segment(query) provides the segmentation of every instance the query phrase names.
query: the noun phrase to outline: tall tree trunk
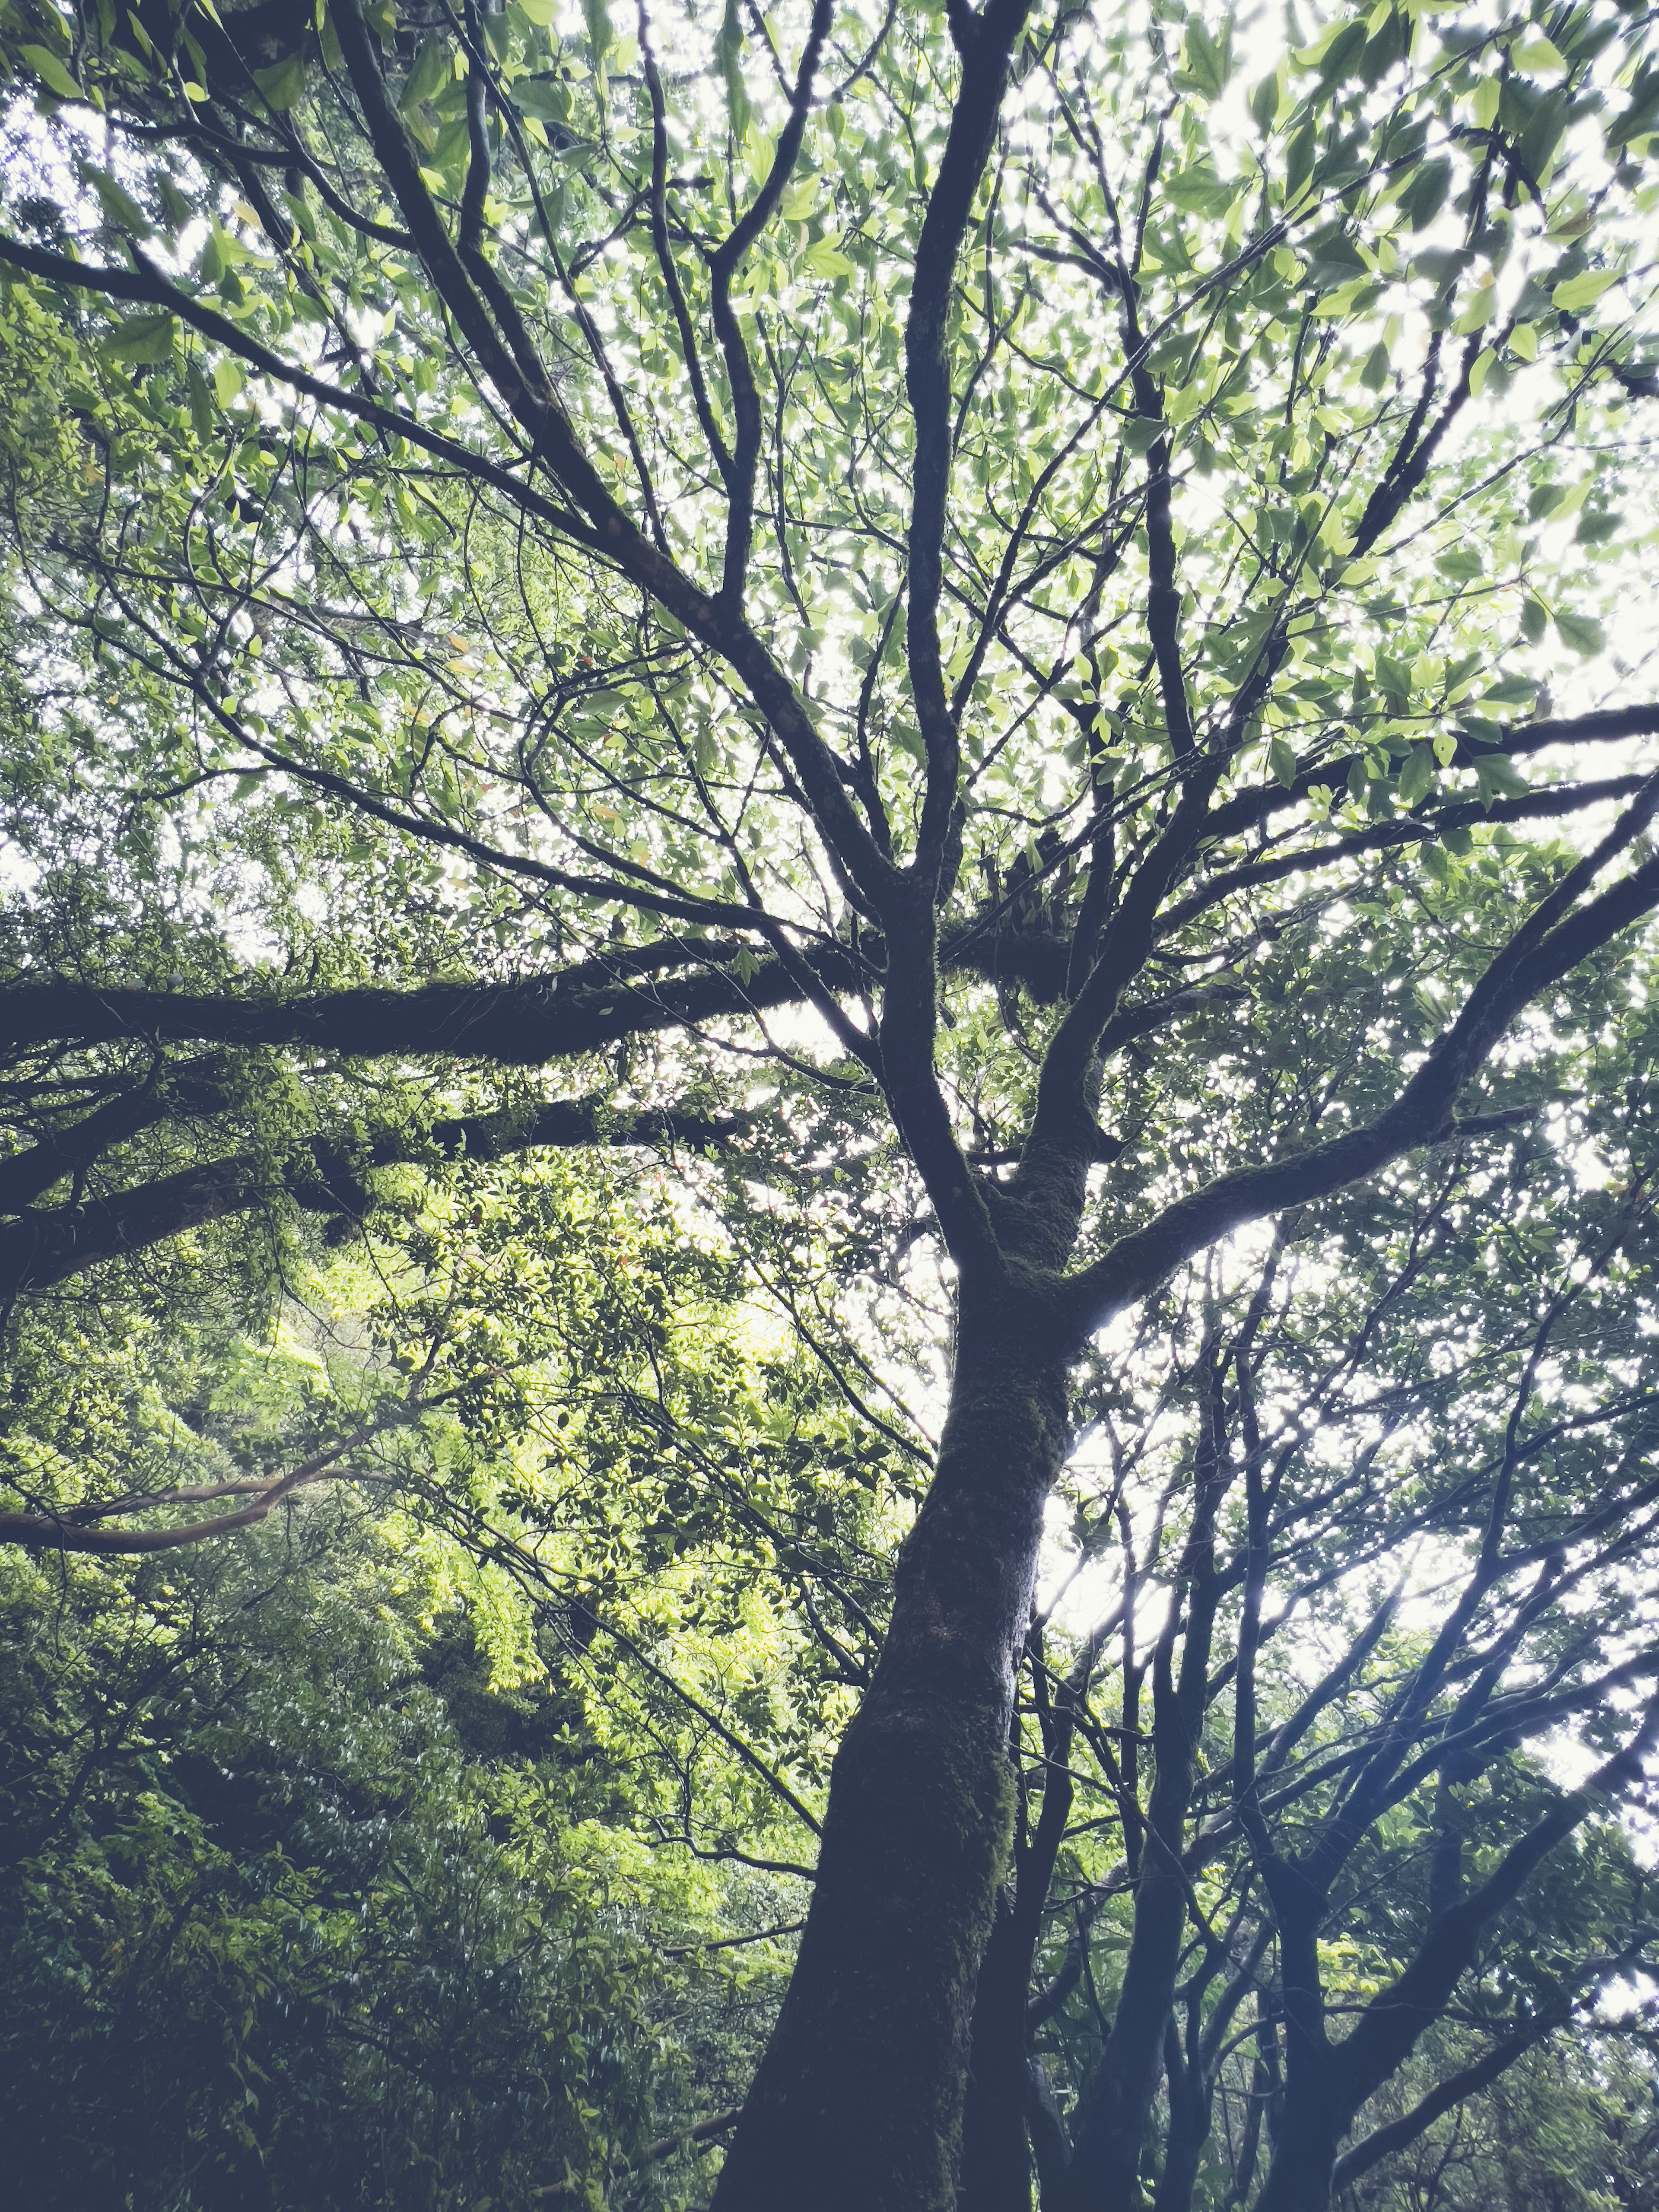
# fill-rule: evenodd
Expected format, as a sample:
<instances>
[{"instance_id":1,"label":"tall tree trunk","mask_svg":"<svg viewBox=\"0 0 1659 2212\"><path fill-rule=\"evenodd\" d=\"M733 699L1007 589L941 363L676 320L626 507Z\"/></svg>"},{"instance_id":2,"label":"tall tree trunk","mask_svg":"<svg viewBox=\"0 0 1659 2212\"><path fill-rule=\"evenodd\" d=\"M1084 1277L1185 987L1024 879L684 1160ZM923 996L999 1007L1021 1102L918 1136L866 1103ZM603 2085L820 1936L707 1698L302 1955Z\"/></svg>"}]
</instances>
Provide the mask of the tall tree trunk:
<instances>
[{"instance_id":1,"label":"tall tree trunk","mask_svg":"<svg viewBox=\"0 0 1659 2212\"><path fill-rule=\"evenodd\" d=\"M1041 1813L1033 1832L1016 1841L1014 1881L999 1893L995 1920L981 1966L974 2010L957 2212L1030 2212L1030 2158L1036 2147L1045 2173L1070 2158L1070 2145L1044 2075L1030 2057L1027 2016L1033 1970L1047 1898L1074 1799L1069 1763L1074 1735L1076 1700L1083 1693L1096 1647L1091 1646L1054 1703L1040 1693L1045 1764ZM1041 1641L1031 1652L1041 1692Z\"/></svg>"},{"instance_id":2,"label":"tall tree trunk","mask_svg":"<svg viewBox=\"0 0 1659 2212\"><path fill-rule=\"evenodd\" d=\"M1185 1886L1154 1835L1146 1841L1129 1957L1105 2052L1073 2127L1073 2158L1060 2195L1060 2212L1138 2212L1142 2200L1139 2173L1141 2152L1164 2066L1164 2036L1174 1990L1187 1908Z\"/></svg>"},{"instance_id":3,"label":"tall tree trunk","mask_svg":"<svg viewBox=\"0 0 1659 2212\"><path fill-rule=\"evenodd\" d=\"M1341 2095L1326 2027L1317 1939L1325 1909L1325 1892L1299 1869L1278 1860L1263 1870L1279 1931L1285 2069L1283 2091L1269 2172L1253 2212L1328 2212L1338 2144L1352 2120L1352 2106Z\"/></svg>"},{"instance_id":4,"label":"tall tree trunk","mask_svg":"<svg viewBox=\"0 0 1659 2212\"><path fill-rule=\"evenodd\" d=\"M1042 2212L1054 2212L1060 2203L1071 2157L1070 2136L1042 2057L1034 2053L1028 2061L1029 2100L1027 2108L1028 2131L1038 2180L1038 2201Z\"/></svg>"},{"instance_id":5,"label":"tall tree trunk","mask_svg":"<svg viewBox=\"0 0 1659 2212\"><path fill-rule=\"evenodd\" d=\"M1267 2179L1252 2212L1328 2212L1339 2139L1335 2117L1312 2098L1288 2098Z\"/></svg>"},{"instance_id":6,"label":"tall tree trunk","mask_svg":"<svg viewBox=\"0 0 1659 2212\"><path fill-rule=\"evenodd\" d=\"M1032 1956L1013 1900L1006 1887L999 1893L992 1932L981 1963L975 2001L957 2212L1031 2212L1030 2154L1025 2116L1030 2093L1024 2020Z\"/></svg>"},{"instance_id":7,"label":"tall tree trunk","mask_svg":"<svg viewBox=\"0 0 1659 2212\"><path fill-rule=\"evenodd\" d=\"M1213 2085L1199 2062L1185 2054L1173 2014L1165 2032L1165 2071L1169 2113L1164 2160L1154 2198L1154 2212L1189 2212L1205 2146L1210 2136Z\"/></svg>"},{"instance_id":8,"label":"tall tree trunk","mask_svg":"<svg viewBox=\"0 0 1659 2212\"><path fill-rule=\"evenodd\" d=\"M793 1977L714 2195L714 2212L954 2212L972 2010L977 1977L1009 1851L1013 1790L1007 1747L1016 1668L1026 1634L1045 1502L1066 1449L1066 1376L1051 1341L1021 1348L1020 1339L1040 1336L1030 1308L1007 1278L977 1290L964 1272L951 1397L934 1481L898 1564L890 1634L869 1689L836 1759L812 1905Z\"/></svg>"},{"instance_id":9,"label":"tall tree trunk","mask_svg":"<svg viewBox=\"0 0 1659 2212\"><path fill-rule=\"evenodd\" d=\"M1267 2136L1271 2161L1275 2103L1279 2092L1274 2021L1271 2013L1258 2029L1256 2056L1253 2063L1250 2094L1230 2200L1231 2204L1242 2205L1248 2202L1252 2190L1264 2130Z\"/></svg>"},{"instance_id":10,"label":"tall tree trunk","mask_svg":"<svg viewBox=\"0 0 1659 2212\"><path fill-rule=\"evenodd\" d=\"M1197 1744L1205 1708L1209 1653L1221 1589L1214 1565L1214 1518L1232 1479L1222 1425L1221 1370L1212 1371L1195 1476L1195 1510L1182 1564L1186 1591L1181 1662L1177 1671L1173 1654L1183 1623L1173 1605L1153 1662L1155 1767L1135 1892L1133 1927L1122 1986L1102 2062L1073 2127L1073 2157L1060 2197L1061 2212L1137 2212L1142 2200L1139 2173L1140 2155L1164 2064L1164 2037L1171 2010L1188 1911L1188 1885L1181 1861L1197 1769Z\"/></svg>"},{"instance_id":11,"label":"tall tree trunk","mask_svg":"<svg viewBox=\"0 0 1659 2212\"><path fill-rule=\"evenodd\" d=\"M1154 2197L1154 2212L1189 2212L1208 2130L1198 2136L1172 2123L1167 2137L1165 2158Z\"/></svg>"}]
</instances>

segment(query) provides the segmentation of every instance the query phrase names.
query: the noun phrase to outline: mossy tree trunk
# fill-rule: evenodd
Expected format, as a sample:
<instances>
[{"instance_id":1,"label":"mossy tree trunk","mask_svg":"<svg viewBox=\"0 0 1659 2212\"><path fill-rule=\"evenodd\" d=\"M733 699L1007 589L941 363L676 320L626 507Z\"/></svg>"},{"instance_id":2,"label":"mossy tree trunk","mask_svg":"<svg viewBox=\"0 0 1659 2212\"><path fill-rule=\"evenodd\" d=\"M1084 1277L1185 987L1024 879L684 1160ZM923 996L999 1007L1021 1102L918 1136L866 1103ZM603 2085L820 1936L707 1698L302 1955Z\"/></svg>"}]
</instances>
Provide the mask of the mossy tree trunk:
<instances>
[{"instance_id":1,"label":"mossy tree trunk","mask_svg":"<svg viewBox=\"0 0 1659 2212\"><path fill-rule=\"evenodd\" d=\"M954 2212L975 1984L1009 1856L1015 1788L1007 1750L1015 1678L1027 1631L1045 1501L1066 1449L1066 1369L1019 1342L1036 1337L1006 1279L997 1290L963 1285L955 1376L935 1480L897 1565L890 1631L872 1684L836 1759L812 1911L785 2004L715 2195L716 2212Z\"/></svg>"}]
</instances>

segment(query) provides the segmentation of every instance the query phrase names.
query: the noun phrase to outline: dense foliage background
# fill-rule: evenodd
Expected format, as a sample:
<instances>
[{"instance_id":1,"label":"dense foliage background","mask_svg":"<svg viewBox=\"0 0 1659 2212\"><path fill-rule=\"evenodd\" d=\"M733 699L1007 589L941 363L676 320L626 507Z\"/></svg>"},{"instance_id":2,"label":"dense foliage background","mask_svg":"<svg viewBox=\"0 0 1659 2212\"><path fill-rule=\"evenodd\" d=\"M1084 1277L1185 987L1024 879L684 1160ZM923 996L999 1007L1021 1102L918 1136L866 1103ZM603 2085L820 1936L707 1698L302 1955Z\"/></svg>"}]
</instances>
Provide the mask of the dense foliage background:
<instances>
[{"instance_id":1,"label":"dense foliage background","mask_svg":"<svg viewBox=\"0 0 1659 2212\"><path fill-rule=\"evenodd\" d=\"M1224 13L1204 6L607 9L0 1L0 2071L8 2174L31 2205L142 2212L706 2205L792 1979L826 1833L908 1588L942 1610L1018 1547L925 1541L988 1343L1012 1352L1005 1402L1060 1409L1020 1467L981 1441L981 1498L1023 1480L1035 1502L1006 1650L985 1635L984 1860L951 2111L936 2129L872 2025L867 2048L931 2152L959 2212L1614 2212L1659 2206L1659 1963L1649 1773L1659 1728L1659 1262L1654 851L1656 15L1632 0ZM951 1832L953 1706L905 1714L916 1785ZM837 2143L879 2135L872 2105L824 2094ZM931 1844L892 1923L927 1933ZM904 1772L861 1815L900 1834Z\"/></svg>"}]
</instances>

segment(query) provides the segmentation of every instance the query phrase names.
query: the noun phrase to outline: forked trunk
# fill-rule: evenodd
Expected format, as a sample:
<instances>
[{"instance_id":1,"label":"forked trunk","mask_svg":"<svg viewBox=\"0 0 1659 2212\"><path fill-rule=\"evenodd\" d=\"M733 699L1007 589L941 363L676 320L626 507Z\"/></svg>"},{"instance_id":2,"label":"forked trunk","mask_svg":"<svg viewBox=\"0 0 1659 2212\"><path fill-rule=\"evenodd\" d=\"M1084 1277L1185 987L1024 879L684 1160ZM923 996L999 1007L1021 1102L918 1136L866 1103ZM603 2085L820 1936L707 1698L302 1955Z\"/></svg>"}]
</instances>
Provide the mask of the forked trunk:
<instances>
[{"instance_id":1,"label":"forked trunk","mask_svg":"<svg viewBox=\"0 0 1659 2212\"><path fill-rule=\"evenodd\" d=\"M1134 1931L1120 1999L1100 2067L1073 2123L1073 2157L1060 2193L1059 2212L1139 2212L1144 2200L1139 2178L1141 2155L1164 2069L1164 2042L1186 1916L1186 1895L1175 1869L1158 1864L1149 1851L1136 1904Z\"/></svg>"},{"instance_id":2,"label":"forked trunk","mask_svg":"<svg viewBox=\"0 0 1659 2212\"><path fill-rule=\"evenodd\" d=\"M1295 2110L1288 2103L1267 2179L1252 2212L1328 2212L1338 2144L1337 2124L1334 2114L1316 2110Z\"/></svg>"},{"instance_id":3,"label":"forked trunk","mask_svg":"<svg viewBox=\"0 0 1659 2212\"><path fill-rule=\"evenodd\" d=\"M1171 2132L1168 2141L1164 2166L1158 2179L1152 2212L1191 2212L1206 2137L1195 2140L1188 2132Z\"/></svg>"},{"instance_id":4,"label":"forked trunk","mask_svg":"<svg viewBox=\"0 0 1659 2212\"><path fill-rule=\"evenodd\" d=\"M1173 2015L1165 2033L1165 2071L1168 2111L1164 2157L1154 2197L1153 2212L1191 2212L1197 2180L1210 2133L1212 2086L1200 2063L1183 2050Z\"/></svg>"},{"instance_id":5,"label":"forked trunk","mask_svg":"<svg viewBox=\"0 0 1659 2212\"><path fill-rule=\"evenodd\" d=\"M1007 1747L1016 1667L1026 1632L1044 1504L1066 1449L1066 1376L1048 1346L1041 1362L1010 1348L1030 1322L1009 1296L975 1299L964 1282L956 1373L935 1480L898 1564L889 1638L867 1693L836 1759L812 1905L791 1985L715 2192L714 2212L953 2212L975 1987L1008 1855L1013 1793Z\"/></svg>"}]
</instances>

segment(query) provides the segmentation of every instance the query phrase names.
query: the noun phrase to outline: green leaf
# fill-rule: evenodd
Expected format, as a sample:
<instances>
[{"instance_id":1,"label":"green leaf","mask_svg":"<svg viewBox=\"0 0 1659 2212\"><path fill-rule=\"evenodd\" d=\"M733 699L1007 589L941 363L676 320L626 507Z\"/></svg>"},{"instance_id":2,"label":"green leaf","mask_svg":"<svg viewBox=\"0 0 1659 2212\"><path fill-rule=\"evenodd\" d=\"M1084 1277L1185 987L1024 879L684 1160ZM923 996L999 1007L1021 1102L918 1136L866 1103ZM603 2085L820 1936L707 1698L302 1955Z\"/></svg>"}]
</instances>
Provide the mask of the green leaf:
<instances>
[{"instance_id":1,"label":"green leaf","mask_svg":"<svg viewBox=\"0 0 1659 2212\"><path fill-rule=\"evenodd\" d=\"M163 311L142 313L127 319L100 342L99 351L107 359L153 365L172 358L175 319L171 313Z\"/></svg>"},{"instance_id":2,"label":"green leaf","mask_svg":"<svg viewBox=\"0 0 1659 2212\"><path fill-rule=\"evenodd\" d=\"M1321 89L1327 94L1357 70L1368 42L1364 20L1357 20L1342 27L1327 48L1321 64Z\"/></svg>"},{"instance_id":3,"label":"green leaf","mask_svg":"<svg viewBox=\"0 0 1659 2212\"><path fill-rule=\"evenodd\" d=\"M1292 788L1297 780L1297 764L1296 754L1291 745L1283 738L1276 737L1269 741L1267 750L1268 764L1277 781L1285 788Z\"/></svg>"},{"instance_id":4,"label":"green leaf","mask_svg":"<svg viewBox=\"0 0 1659 2212\"><path fill-rule=\"evenodd\" d=\"M1496 307L1496 291L1493 286L1485 286L1476 291L1452 325L1454 335L1468 336L1482 328L1492 319Z\"/></svg>"},{"instance_id":5,"label":"green leaf","mask_svg":"<svg viewBox=\"0 0 1659 2212\"><path fill-rule=\"evenodd\" d=\"M272 110L279 112L285 112L296 105L304 94L306 77L303 59L296 53L269 69L253 71L255 81L264 100Z\"/></svg>"},{"instance_id":6,"label":"green leaf","mask_svg":"<svg viewBox=\"0 0 1659 2212\"><path fill-rule=\"evenodd\" d=\"M856 266L832 240L823 239L811 246L802 257L804 264L813 276L824 279L856 275Z\"/></svg>"},{"instance_id":7,"label":"green leaf","mask_svg":"<svg viewBox=\"0 0 1659 2212\"><path fill-rule=\"evenodd\" d=\"M1563 73L1569 66L1559 51L1548 38L1540 34L1531 39L1524 45L1510 49L1513 64L1529 75Z\"/></svg>"},{"instance_id":8,"label":"green leaf","mask_svg":"<svg viewBox=\"0 0 1659 2212\"><path fill-rule=\"evenodd\" d=\"M1478 755L1473 763L1480 787L1481 798L1488 803L1497 797L1521 795L1528 788L1525 781L1509 757L1500 752Z\"/></svg>"},{"instance_id":9,"label":"green leaf","mask_svg":"<svg viewBox=\"0 0 1659 2212\"><path fill-rule=\"evenodd\" d=\"M1560 610L1554 617L1557 630L1566 643L1579 654L1588 656L1598 653L1604 649L1606 642L1605 632L1601 623L1591 617Z\"/></svg>"},{"instance_id":10,"label":"green leaf","mask_svg":"<svg viewBox=\"0 0 1659 2212\"><path fill-rule=\"evenodd\" d=\"M168 222L175 230L184 228L194 216L196 211L170 176L163 170L157 178L158 189Z\"/></svg>"},{"instance_id":11,"label":"green leaf","mask_svg":"<svg viewBox=\"0 0 1659 2212\"><path fill-rule=\"evenodd\" d=\"M1401 803L1409 807L1415 807L1436 781L1436 764L1432 748L1425 743L1412 745L1399 774L1396 788Z\"/></svg>"},{"instance_id":12,"label":"green leaf","mask_svg":"<svg viewBox=\"0 0 1659 2212\"><path fill-rule=\"evenodd\" d=\"M741 68L743 34L737 0L726 0L723 19L714 43L715 62L725 81L729 123L733 135L740 143L748 128L750 107Z\"/></svg>"},{"instance_id":13,"label":"green leaf","mask_svg":"<svg viewBox=\"0 0 1659 2212\"><path fill-rule=\"evenodd\" d=\"M404 113L433 97L452 77L451 50L446 39L434 34L423 42L405 80L398 106Z\"/></svg>"},{"instance_id":14,"label":"green leaf","mask_svg":"<svg viewBox=\"0 0 1659 2212\"><path fill-rule=\"evenodd\" d=\"M1553 156L1569 121L1569 104L1565 94L1557 91L1540 102L1520 135L1516 151L1522 167L1534 178L1543 182Z\"/></svg>"},{"instance_id":15,"label":"green leaf","mask_svg":"<svg viewBox=\"0 0 1659 2212\"><path fill-rule=\"evenodd\" d=\"M64 100L86 102L87 94L59 59L46 47L33 44L25 44L19 48L20 56L33 70L49 91Z\"/></svg>"},{"instance_id":16,"label":"green leaf","mask_svg":"<svg viewBox=\"0 0 1659 2212\"><path fill-rule=\"evenodd\" d=\"M1486 702L1501 705L1524 704L1536 696L1537 685L1531 678L1516 674L1504 677L1488 688L1483 696ZM1541 636L1544 625L1543 611L1540 607L1537 635ZM1528 601L1528 607L1537 607L1536 601Z\"/></svg>"},{"instance_id":17,"label":"green leaf","mask_svg":"<svg viewBox=\"0 0 1659 2212\"><path fill-rule=\"evenodd\" d=\"M152 227L137 204L114 178L89 161L80 164L80 174L93 187L106 219L115 227L138 240L149 240L153 234Z\"/></svg>"},{"instance_id":18,"label":"green leaf","mask_svg":"<svg viewBox=\"0 0 1659 2212\"><path fill-rule=\"evenodd\" d=\"M1316 134L1313 125L1308 123L1291 141L1285 157L1285 204L1288 208L1299 198L1312 173L1316 148Z\"/></svg>"},{"instance_id":19,"label":"green leaf","mask_svg":"<svg viewBox=\"0 0 1659 2212\"><path fill-rule=\"evenodd\" d=\"M1196 15L1188 21L1184 39L1182 69L1177 74L1177 83L1187 81L1181 88L1196 90L1210 99L1219 98L1232 71L1231 24L1218 45Z\"/></svg>"},{"instance_id":20,"label":"green leaf","mask_svg":"<svg viewBox=\"0 0 1659 2212\"><path fill-rule=\"evenodd\" d=\"M1484 563L1480 550L1472 546L1458 546L1437 556L1435 565L1438 571L1455 581L1468 582L1483 574Z\"/></svg>"},{"instance_id":21,"label":"green leaf","mask_svg":"<svg viewBox=\"0 0 1659 2212\"><path fill-rule=\"evenodd\" d=\"M523 112L558 125L567 124L570 112L570 97L561 85L541 79L526 77L517 81L510 89L514 103Z\"/></svg>"},{"instance_id":22,"label":"green leaf","mask_svg":"<svg viewBox=\"0 0 1659 2212\"><path fill-rule=\"evenodd\" d=\"M1365 388L1374 392L1379 391L1386 385L1390 371L1389 356L1386 348L1379 342L1372 349L1361 370L1360 381Z\"/></svg>"},{"instance_id":23,"label":"green leaf","mask_svg":"<svg viewBox=\"0 0 1659 2212\"><path fill-rule=\"evenodd\" d=\"M605 0L583 0L583 11L591 53L596 61L601 59L615 43L615 33Z\"/></svg>"},{"instance_id":24,"label":"green leaf","mask_svg":"<svg viewBox=\"0 0 1659 2212\"><path fill-rule=\"evenodd\" d=\"M192 426L198 437L204 441L212 434L216 421L214 401L206 380L198 362L193 358L187 366L186 383Z\"/></svg>"},{"instance_id":25,"label":"green leaf","mask_svg":"<svg viewBox=\"0 0 1659 2212\"><path fill-rule=\"evenodd\" d=\"M1575 313L1594 305L1618 279L1619 271L1588 271L1557 284L1551 294L1553 303L1559 308Z\"/></svg>"},{"instance_id":26,"label":"green leaf","mask_svg":"<svg viewBox=\"0 0 1659 2212\"><path fill-rule=\"evenodd\" d=\"M1221 183L1213 167L1207 161L1199 161L1164 180L1161 188L1164 196L1182 211L1212 214L1221 212L1231 202L1232 188Z\"/></svg>"},{"instance_id":27,"label":"green leaf","mask_svg":"<svg viewBox=\"0 0 1659 2212\"><path fill-rule=\"evenodd\" d=\"M1450 188L1451 169L1449 161L1442 157L1420 164L1398 197L1398 204L1413 231L1422 229L1433 221L1445 203Z\"/></svg>"}]
</instances>

